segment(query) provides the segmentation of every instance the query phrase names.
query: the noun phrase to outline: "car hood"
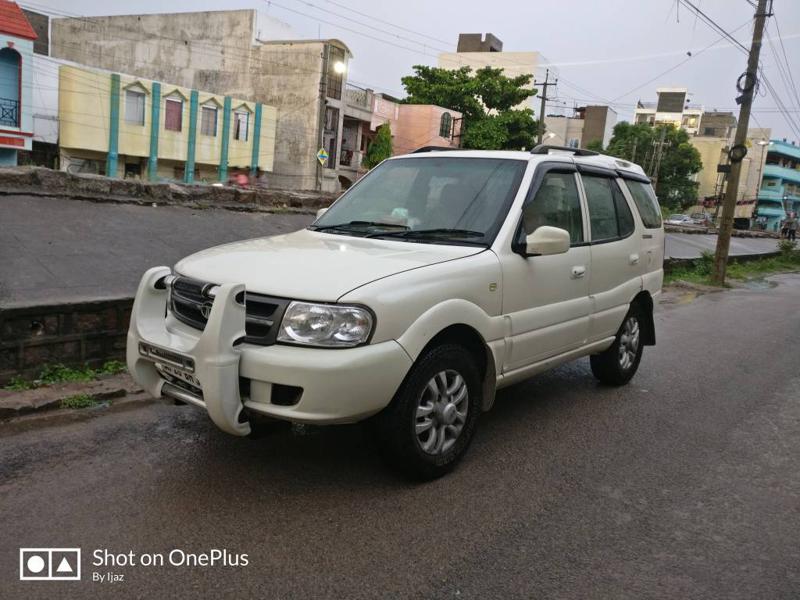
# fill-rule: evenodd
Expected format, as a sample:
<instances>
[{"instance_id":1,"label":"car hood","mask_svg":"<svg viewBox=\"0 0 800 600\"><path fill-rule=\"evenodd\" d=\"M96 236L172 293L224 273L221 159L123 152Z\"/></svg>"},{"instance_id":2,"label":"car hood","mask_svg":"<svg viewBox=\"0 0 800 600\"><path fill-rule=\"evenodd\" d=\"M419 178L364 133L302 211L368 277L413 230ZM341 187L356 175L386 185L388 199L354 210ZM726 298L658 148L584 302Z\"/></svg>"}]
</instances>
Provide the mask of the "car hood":
<instances>
[{"instance_id":1,"label":"car hood","mask_svg":"<svg viewBox=\"0 0 800 600\"><path fill-rule=\"evenodd\" d=\"M355 288L375 280L412 269L469 256L484 251L484 247L413 243L401 241L354 237L304 230L288 234L240 241L211 248L186 257L174 266L178 274L203 281L215 283L244 283L249 291L287 298L326 301L334 301Z\"/></svg>"}]
</instances>

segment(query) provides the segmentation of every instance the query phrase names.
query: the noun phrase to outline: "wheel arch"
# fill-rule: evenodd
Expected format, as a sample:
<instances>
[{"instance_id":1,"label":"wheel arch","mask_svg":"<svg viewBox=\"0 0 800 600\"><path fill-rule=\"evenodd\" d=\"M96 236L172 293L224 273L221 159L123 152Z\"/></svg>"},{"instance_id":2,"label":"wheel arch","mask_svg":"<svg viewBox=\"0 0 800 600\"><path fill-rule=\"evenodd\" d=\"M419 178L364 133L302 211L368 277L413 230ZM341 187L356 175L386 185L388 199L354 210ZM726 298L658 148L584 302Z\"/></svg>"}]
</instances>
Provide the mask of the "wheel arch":
<instances>
[{"instance_id":1,"label":"wheel arch","mask_svg":"<svg viewBox=\"0 0 800 600\"><path fill-rule=\"evenodd\" d=\"M475 304L462 300L449 300L434 307L419 317L415 323L405 331L398 340L414 362L432 348L447 342L463 345L475 356L481 370L483 405L483 410L489 410L494 402L496 382L496 364L494 354L486 339L503 339L501 318L493 319Z\"/></svg>"}]
</instances>

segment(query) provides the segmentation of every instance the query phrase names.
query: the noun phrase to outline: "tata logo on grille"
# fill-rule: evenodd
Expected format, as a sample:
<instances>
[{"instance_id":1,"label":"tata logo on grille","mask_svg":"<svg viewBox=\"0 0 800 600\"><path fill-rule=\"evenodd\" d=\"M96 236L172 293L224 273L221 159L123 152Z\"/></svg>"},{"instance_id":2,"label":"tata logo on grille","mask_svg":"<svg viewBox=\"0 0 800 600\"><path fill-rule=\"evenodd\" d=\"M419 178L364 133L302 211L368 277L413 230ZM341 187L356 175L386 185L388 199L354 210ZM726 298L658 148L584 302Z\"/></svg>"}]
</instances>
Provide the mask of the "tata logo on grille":
<instances>
[{"instance_id":1,"label":"tata logo on grille","mask_svg":"<svg viewBox=\"0 0 800 600\"><path fill-rule=\"evenodd\" d=\"M20 548L19 554L20 570L20 580L51 580L59 581L80 580L81 556L81 548Z\"/></svg>"},{"instance_id":2,"label":"tata logo on grille","mask_svg":"<svg viewBox=\"0 0 800 600\"><path fill-rule=\"evenodd\" d=\"M212 303L206 302L199 307L199 309L202 315L205 319L208 319L211 313L212 307Z\"/></svg>"}]
</instances>

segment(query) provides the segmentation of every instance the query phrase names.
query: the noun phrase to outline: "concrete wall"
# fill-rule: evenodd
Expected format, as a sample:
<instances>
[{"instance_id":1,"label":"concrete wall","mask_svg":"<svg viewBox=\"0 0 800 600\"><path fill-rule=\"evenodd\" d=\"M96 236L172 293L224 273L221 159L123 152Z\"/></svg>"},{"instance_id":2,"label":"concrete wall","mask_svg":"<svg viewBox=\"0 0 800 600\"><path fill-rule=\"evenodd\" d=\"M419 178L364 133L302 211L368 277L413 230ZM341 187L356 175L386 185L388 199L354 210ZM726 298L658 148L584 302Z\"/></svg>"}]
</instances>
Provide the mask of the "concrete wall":
<instances>
[{"instance_id":1,"label":"concrete wall","mask_svg":"<svg viewBox=\"0 0 800 600\"><path fill-rule=\"evenodd\" d=\"M585 147L590 141L600 140L605 148L608 144L613 134L613 129L617 120L617 115L615 111L607 106L597 105L591 106L585 106L584 117L584 125L581 146Z\"/></svg>"},{"instance_id":2,"label":"concrete wall","mask_svg":"<svg viewBox=\"0 0 800 600\"><path fill-rule=\"evenodd\" d=\"M557 115L549 115L545 117L545 125L547 133L555 133L554 137L545 138L544 143L552 145L570 146L579 147L583 146L582 139L583 141L585 123L583 119L569 117Z\"/></svg>"},{"instance_id":3,"label":"concrete wall","mask_svg":"<svg viewBox=\"0 0 800 600\"><path fill-rule=\"evenodd\" d=\"M169 81L186 88L205 89L212 93L243 97L274 106L277 110L276 151L273 172L267 179L267 185L292 189L317 189L320 169L315 156L320 144L320 88L326 44L345 45L334 41L291 41L271 40L261 43L268 36L280 35L291 31L253 10L228 11L84 18L53 20L51 30L51 53L56 56L98 67L163 81ZM332 177L324 180L338 187L335 170Z\"/></svg>"}]
</instances>

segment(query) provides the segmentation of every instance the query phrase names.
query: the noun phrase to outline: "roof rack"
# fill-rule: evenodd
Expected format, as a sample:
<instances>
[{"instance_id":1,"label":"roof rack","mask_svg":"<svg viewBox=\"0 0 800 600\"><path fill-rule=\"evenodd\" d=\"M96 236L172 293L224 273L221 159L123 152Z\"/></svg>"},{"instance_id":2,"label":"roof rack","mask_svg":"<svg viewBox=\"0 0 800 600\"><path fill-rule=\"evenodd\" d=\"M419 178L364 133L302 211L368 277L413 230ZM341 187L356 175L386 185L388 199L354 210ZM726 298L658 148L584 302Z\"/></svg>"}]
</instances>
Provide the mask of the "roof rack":
<instances>
[{"instance_id":1,"label":"roof rack","mask_svg":"<svg viewBox=\"0 0 800 600\"><path fill-rule=\"evenodd\" d=\"M550 150L555 150L571 152L576 156L594 156L599 155L599 153L585 149L563 146L540 144L531 149L531 154L548 154Z\"/></svg>"},{"instance_id":2,"label":"roof rack","mask_svg":"<svg viewBox=\"0 0 800 600\"><path fill-rule=\"evenodd\" d=\"M411 152L412 154L430 152L447 151L460 150L460 148L447 147L437 146L423 146Z\"/></svg>"}]
</instances>

